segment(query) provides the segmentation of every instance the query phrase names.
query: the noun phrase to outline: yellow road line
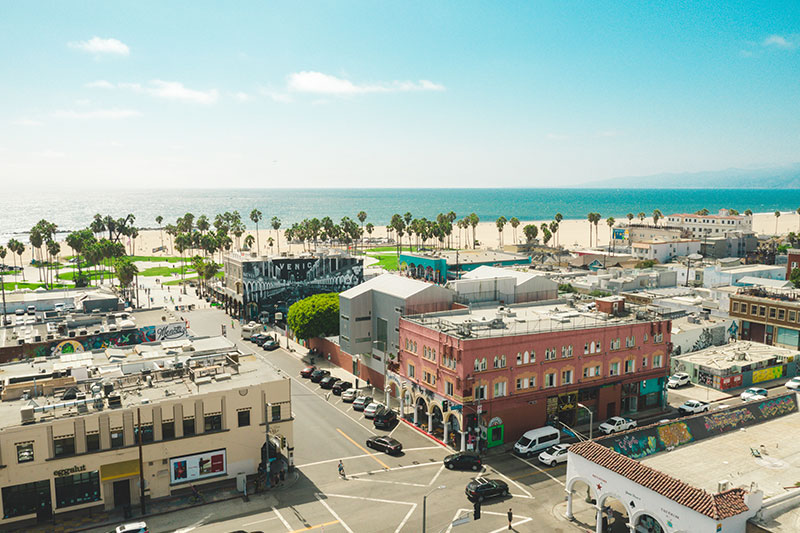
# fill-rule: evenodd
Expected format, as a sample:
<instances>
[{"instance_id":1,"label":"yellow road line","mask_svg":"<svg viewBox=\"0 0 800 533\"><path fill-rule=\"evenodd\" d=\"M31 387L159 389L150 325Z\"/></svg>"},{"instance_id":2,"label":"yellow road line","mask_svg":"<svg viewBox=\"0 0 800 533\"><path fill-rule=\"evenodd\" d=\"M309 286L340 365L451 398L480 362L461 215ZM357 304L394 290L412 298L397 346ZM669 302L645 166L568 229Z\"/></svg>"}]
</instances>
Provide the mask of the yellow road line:
<instances>
[{"instance_id":1,"label":"yellow road line","mask_svg":"<svg viewBox=\"0 0 800 533\"><path fill-rule=\"evenodd\" d=\"M385 469L390 470L390 467L369 451L363 447L350 437L341 430L342 429L337 428L338 432L347 439L353 444L375 460L377 462Z\"/></svg>"},{"instance_id":2,"label":"yellow road line","mask_svg":"<svg viewBox=\"0 0 800 533\"><path fill-rule=\"evenodd\" d=\"M539 474L559 468L559 466L553 466L555 467L542 468L529 473L514 477L510 477L509 479L516 480L535 475Z\"/></svg>"},{"instance_id":3,"label":"yellow road line","mask_svg":"<svg viewBox=\"0 0 800 533\"><path fill-rule=\"evenodd\" d=\"M339 523L339 520L334 520L328 522L300 529L295 530L289 533L295 533L312 530Z\"/></svg>"}]
</instances>

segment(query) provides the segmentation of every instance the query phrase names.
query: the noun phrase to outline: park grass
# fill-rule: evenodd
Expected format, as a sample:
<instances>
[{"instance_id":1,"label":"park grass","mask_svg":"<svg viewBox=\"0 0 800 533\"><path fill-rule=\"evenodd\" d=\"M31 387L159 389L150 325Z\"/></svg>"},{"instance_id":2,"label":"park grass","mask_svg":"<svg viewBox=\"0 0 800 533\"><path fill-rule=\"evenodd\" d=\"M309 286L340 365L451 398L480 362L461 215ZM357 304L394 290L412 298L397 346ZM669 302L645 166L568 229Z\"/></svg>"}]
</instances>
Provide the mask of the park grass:
<instances>
[{"instance_id":1,"label":"park grass","mask_svg":"<svg viewBox=\"0 0 800 533\"><path fill-rule=\"evenodd\" d=\"M92 280L101 279L106 279L115 275L109 270L85 270L81 273L88 277L86 278ZM69 281L74 281L75 277L77 277L78 273L77 271L71 271L57 274L57 278L62 280Z\"/></svg>"},{"instance_id":2,"label":"park grass","mask_svg":"<svg viewBox=\"0 0 800 533\"><path fill-rule=\"evenodd\" d=\"M385 255L377 256L379 262L369 266L379 266L387 270L398 270L397 256L393 254L391 255Z\"/></svg>"},{"instance_id":3,"label":"park grass","mask_svg":"<svg viewBox=\"0 0 800 533\"><path fill-rule=\"evenodd\" d=\"M171 267L161 266L159 267L153 267L147 268L139 272L139 275L144 276L153 277L157 276L164 277L174 275L181 275L181 267ZM194 273L195 270L186 265L182 267L185 273Z\"/></svg>"},{"instance_id":4,"label":"park grass","mask_svg":"<svg viewBox=\"0 0 800 533\"><path fill-rule=\"evenodd\" d=\"M26 282L12 283L7 282L3 284L6 291L11 291L17 289L30 289L34 290L40 287L44 287L44 283L35 283L37 282L30 283ZM67 288L72 288L72 285L62 284L54 284L54 288L58 289Z\"/></svg>"},{"instance_id":5,"label":"park grass","mask_svg":"<svg viewBox=\"0 0 800 533\"><path fill-rule=\"evenodd\" d=\"M178 263L181 261L181 257L167 256L138 256L130 256L130 259L135 262L161 262ZM184 257L184 262L188 263L192 259L188 256Z\"/></svg>"},{"instance_id":6,"label":"park grass","mask_svg":"<svg viewBox=\"0 0 800 533\"><path fill-rule=\"evenodd\" d=\"M175 280L168 281L163 283L163 285L168 286L176 286L181 284L184 280L179 279ZM184 279L187 284L192 281L197 282L199 281L199 276L195 276ZM220 279L224 277L224 272L219 272L214 276Z\"/></svg>"},{"instance_id":7,"label":"park grass","mask_svg":"<svg viewBox=\"0 0 800 533\"><path fill-rule=\"evenodd\" d=\"M382 247L366 248L366 252L397 252L397 246L384 246ZM411 252L413 251L412 247L406 246L401 247L401 252Z\"/></svg>"}]
</instances>

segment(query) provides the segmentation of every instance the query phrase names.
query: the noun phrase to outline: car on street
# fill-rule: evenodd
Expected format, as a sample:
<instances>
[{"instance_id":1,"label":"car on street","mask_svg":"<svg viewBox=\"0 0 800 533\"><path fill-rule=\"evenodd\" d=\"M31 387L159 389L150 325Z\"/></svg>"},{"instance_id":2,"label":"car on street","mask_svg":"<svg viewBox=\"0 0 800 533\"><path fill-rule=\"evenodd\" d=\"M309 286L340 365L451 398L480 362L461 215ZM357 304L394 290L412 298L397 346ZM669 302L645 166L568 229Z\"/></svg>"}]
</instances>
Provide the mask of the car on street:
<instances>
[{"instance_id":1,"label":"car on street","mask_svg":"<svg viewBox=\"0 0 800 533\"><path fill-rule=\"evenodd\" d=\"M396 412L394 410L384 407L374 415L373 422L374 427L378 429L389 429L399 422Z\"/></svg>"},{"instance_id":2,"label":"car on street","mask_svg":"<svg viewBox=\"0 0 800 533\"><path fill-rule=\"evenodd\" d=\"M321 369L315 369L311 374L310 378L311 382L318 383L325 377L330 375L330 371Z\"/></svg>"},{"instance_id":3,"label":"car on street","mask_svg":"<svg viewBox=\"0 0 800 533\"><path fill-rule=\"evenodd\" d=\"M622 417L613 417L599 425L599 429L604 433L608 435L616 432L628 430L637 426L637 422L631 419Z\"/></svg>"},{"instance_id":4,"label":"car on street","mask_svg":"<svg viewBox=\"0 0 800 533\"><path fill-rule=\"evenodd\" d=\"M378 411L385 407L382 403L378 402L372 402L364 408L364 414L365 418L372 419Z\"/></svg>"},{"instance_id":5,"label":"car on street","mask_svg":"<svg viewBox=\"0 0 800 533\"><path fill-rule=\"evenodd\" d=\"M792 390L796 390L800 389L800 377L794 377L785 384L786 388Z\"/></svg>"},{"instance_id":6,"label":"car on street","mask_svg":"<svg viewBox=\"0 0 800 533\"><path fill-rule=\"evenodd\" d=\"M348 388L341 393L342 401L346 403L352 403L357 397L360 393L359 389L353 388Z\"/></svg>"},{"instance_id":7,"label":"car on street","mask_svg":"<svg viewBox=\"0 0 800 533\"><path fill-rule=\"evenodd\" d=\"M332 389L334 385L340 379L336 377L331 375L329 375L322 378L319 382L320 387L323 389Z\"/></svg>"},{"instance_id":8,"label":"car on street","mask_svg":"<svg viewBox=\"0 0 800 533\"><path fill-rule=\"evenodd\" d=\"M317 370L316 366L312 365L309 365L301 370L300 372L300 376L304 378L310 378L312 374L315 370Z\"/></svg>"},{"instance_id":9,"label":"car on street","mask_svg":"<svg viewBox=\"0 0 800 533\"><path fill-rule=\"evenodd\" d=\"M332 391L334 395L341 395L345 391L352 387L352 383L348 381L340 380L333 385Z\"/></svg>"},{"instance_id":10,"label":"car on street","mask_svg":"<svg viewBox=\"0 0 800 533\"><path fill-rule=\"evenodd\" d=\"M679 413L683 415L694 414L705 412L710 410L710 405L706 402L701 401L697 400L688 400L678 407Z\"/></svg>"},{"instance_id":11,"label":"car on street","mask_svg":"<svg viewBox=\"0 0 800 533\"><path fill-rule=\"evenodd\" d=\"M465 490L468 498L471 501L483 502L486 498L501 496L507 496L509 492L507 483L501 480L496 480L482 477L478 477L468 483Z\"/></svg>"},{"instance_id":12,"label":"car on street","mask_svg":"<svg viewBox=\"0 0 800 533\"><path fill-rule=\"evenodd\" d=\"M150 533L145 522L133 522L118 526L117 526L114 533Z\"/></svg>"},{"instance_id":13,"label":"car on street","mask_svg":"<svg viewBox=\"0 0 800 533\"><path fill-rule=\"evenodd\" d=\"M402 451L402 444L394 438L386 436L374 436L367 439L366 444L368 448L379 450L391 455L398 454Z\"/></svg>"},{"instance_id":14,"label":"car on street","mask_svg":"<svg viewBox=\"0 0 800 533\"><path fill-rule=\"evenodd\" d=\"M263 333L255 333L250 336L247 340L254 343L255 344L261 346L268 338L269 340L269 336Z\"/></svg>"},{"instance_id":15,"label":"car on street","mask_svg":"<svg viewBox=\"0 0 800 533\"><path fill-rule=\"evenodd\" d=\"M678 372L669 377L667 384L667 388L677 388L686 385L690 383L690 376L686 373L682 372Z\"/></svg>"},{"instance_id":16,"label":"car on street","mask_svg":"<svg viewBox=\"0 0 800 533\"><path fill-rule=\"evenodd\" d=\"M264 350L271 351L278 349L280 346L278 342L274 339L270 337L268 337L261 345L261 346Z\"/></svg>"},{"instance_id":17,"label":"car on street","mask_svg":"<svg viewBox=\"0 0 800 533\"><path fill-rule=\"evenodd\" d=\"M443 461L445 467L451 470L457 469L479 471L482 467L482 459L476 452L464 451L446 456Z\"/></svg>"},{"instance_id":18,"label":"car on street","mask_svg":"<svg viewBox=\"0 0 800 533\"><path fill-rule=\"evenodd\" d=\"M760 400L765 398L768 396L768 392L765 388L752 387L745 390L740 396L741 400L745 402L755 400Z\"/></svg>"},{"instance_id":19,"label":"car on street","mask_svg":"<svg viewBox=\"0 0 800 533\"><path fill-rule=\"evenodd\" d=\"M554 466L559 463L567 462L568 450L571 444L560 444L549 447L538 455L538 461L549 466Z\"/></svg>"},{"instance_id":20,"label":"car on street","mask_svg":"<svg viewBox=\"0 0 800 533\"><path fill-rule=\"evenodd\" d=\"M370 396L361 395L356 398L353 403L353 409L356 411L363 411L374 399Z\"/></svg>"}]
</instances>

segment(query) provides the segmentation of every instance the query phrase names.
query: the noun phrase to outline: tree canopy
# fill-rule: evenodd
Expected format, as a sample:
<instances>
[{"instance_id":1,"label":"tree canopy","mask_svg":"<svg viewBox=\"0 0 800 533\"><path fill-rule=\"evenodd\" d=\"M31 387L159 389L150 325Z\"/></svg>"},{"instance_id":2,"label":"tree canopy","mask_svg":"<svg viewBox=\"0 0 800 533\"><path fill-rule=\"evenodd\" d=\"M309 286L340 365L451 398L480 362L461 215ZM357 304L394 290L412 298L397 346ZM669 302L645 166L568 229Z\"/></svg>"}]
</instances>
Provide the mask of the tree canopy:
<instances>
[{"instance_id":1,"label":"tree canopy","mask_svg":"<svg viewBox=\"0 0 800 533\"><path fill-rule=\"evenodd\" d=\"M327 293L310 296L291 305L288 311L287 320L288 325L297 336L302 339L335 335L339 334L339 293Z\"/></svg>"}]
</instances>

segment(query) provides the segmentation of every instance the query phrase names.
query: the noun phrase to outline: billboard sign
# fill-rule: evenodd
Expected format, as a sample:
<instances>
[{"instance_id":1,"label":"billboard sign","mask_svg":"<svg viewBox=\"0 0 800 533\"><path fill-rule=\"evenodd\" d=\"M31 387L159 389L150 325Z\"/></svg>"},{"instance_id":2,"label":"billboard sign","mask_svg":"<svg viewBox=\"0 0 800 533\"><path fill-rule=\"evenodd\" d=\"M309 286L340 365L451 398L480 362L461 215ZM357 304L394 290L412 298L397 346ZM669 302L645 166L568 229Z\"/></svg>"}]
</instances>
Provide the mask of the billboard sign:
<instances>
[{"instance_id":1,"label":"billboard sign","mask_svg":"<svg viewBox=\"0 0 800 533\"><path fill-rule=\"evenodd\" d=\"M627 240L629 237L629 229L627 228L617 228L613 229L613 236L614 240Z\"/></svg>"},{"instance_id":2,"label":"billboard sign","mask_svg":"<svg viewBox=\"0 0 800 533\"><path fill-rule=\"evenodd\" d=\"M177 484L195 481L226 474L226 449L222 449L174 458L169 459L170 484Z\"/></svg>"}]
</instances>

